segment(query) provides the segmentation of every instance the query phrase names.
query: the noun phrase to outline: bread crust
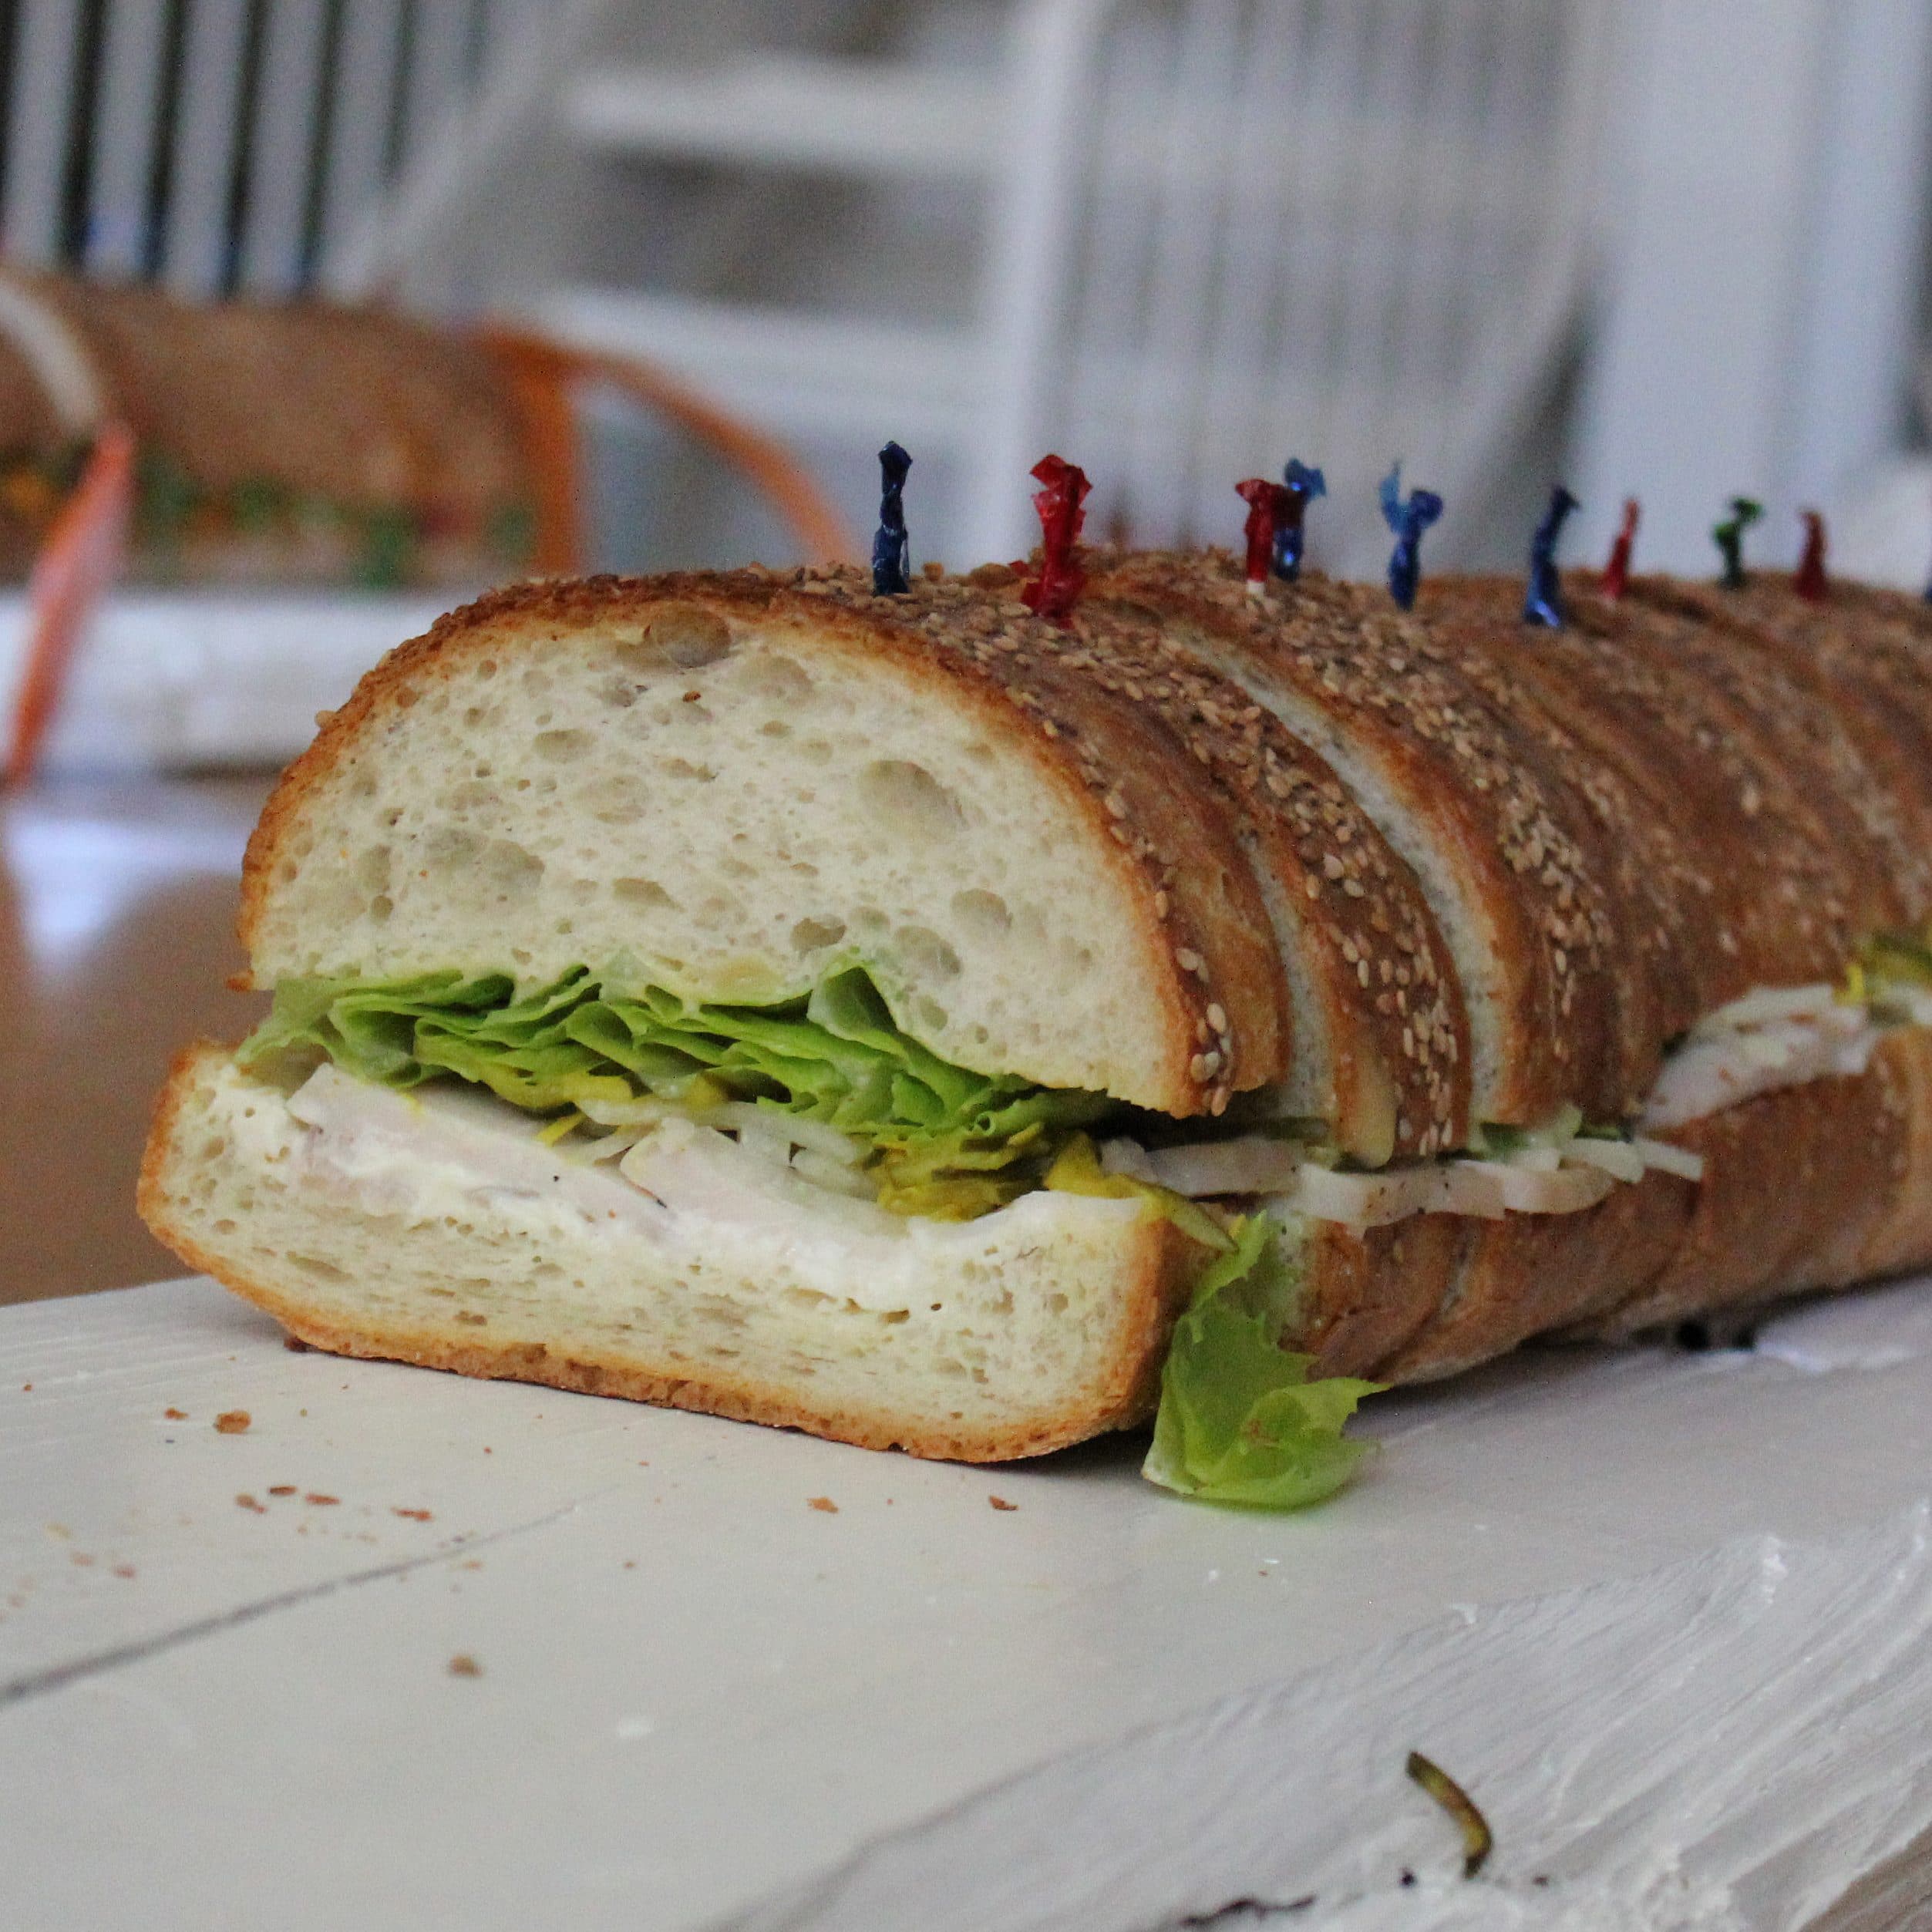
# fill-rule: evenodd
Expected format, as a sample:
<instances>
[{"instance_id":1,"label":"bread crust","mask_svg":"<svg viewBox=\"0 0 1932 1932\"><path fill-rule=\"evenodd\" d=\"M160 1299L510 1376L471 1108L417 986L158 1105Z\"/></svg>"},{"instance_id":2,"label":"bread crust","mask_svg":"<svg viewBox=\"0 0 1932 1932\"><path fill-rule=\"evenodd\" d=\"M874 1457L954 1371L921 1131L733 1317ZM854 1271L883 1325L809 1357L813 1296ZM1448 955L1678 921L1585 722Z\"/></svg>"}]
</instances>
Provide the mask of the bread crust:
<instances>
[{"instance_id":1,"label":"bread crust","mask_svg":"<svg viewBox=\"0 0 1932 1932\"><path fill-rule=\"evenodd\" d=\"M1468 1022L1452 962L1416 879L1325 762L1236 684L1164 632L1156 617L1105 581L1077 612L1064 653L1069 666L1165 715L1195 761L1209 772L1293 921L1279 944L1295 947L1320 1008L1333 1090L1321 1113L1333 1123L1339 1145L1371 1166L1462 1144L1469 1128L1470 1078Z\"/></svg>"},{"instance_id":2,"label":"bread crust","mask_svg":"<svg viewBox=\"0 0 1932 1932\"><path fill-rule=\"evenodd\" d=\"M1437 579L1427 584L1416 608L1436 644L1489 701L1540 742L1549 764L1563 774L1595 825L1593 860L1612 909L1621 968L1616 982L1622 1114L1652 1087L1667 1043L1719 1001L1709 991L1719 978L1722 957L1708 918L1711 882L1691 831L1678 826L1676 798L1647 735L1593 688L1586 645L1573 630L1532 632L1520 621L1521 586L1511 579Z\"/></svg>"},{"instance_id":3,"label":"bread crust","mask_svg":"<svg viewBox=\"0 0 1932 1932\"><path fill-rule=\"evenodd\" d=\"M301 1297L262 1280L195 1232L184 1210L177 1173L186 1153L180 1129L182 1109L210 1063L227 1059L232 1050L201 1041L177 1055L157 1105L137 1185L137 1207L150 1230L187 1264L270 1314L301 1341L335 1354L395 1361L485 1378L509 1379L791 1428L868 1449L896 1449L929 1459L990 1463L1033 1456L1146 1420L1155 1406L1168 1341L1187 1293L1200 1250L1163 1220L1148 1217L1137 1224L1118 1286L1120 1312L1107 1361L1083 1391L1056 1411L1015 1425L974 1429L892 1410L885 1399L874 1409L815 1400L809 1382L779 1382L715 1369L697 1375L644 1358L492 1339L453 1321L352 1322L331 1318Z\"/></svg>"},{"instance_id":4,"label":"bread crust","mask_svg":"<svg viewBox=\"0 0 1932 1932\"><path fill-rule=\"evenodd\" d=\"M1767 1093L1675 1130L1667 1137L1704 1157L1706 1168L1682 1236L1665 1264L1645 1285L1586 1324L1592 1332L1620 1338L1721 1309L1743 1308L1813 1290L1845 1287L1866 1276L1869 1245L1903 1185L1922 1193L1932 1178L1926 1170L1906 1179L1903 1157L1911 1126L1897 1085L1879 1070L1856 1077L1825 1079ZM1932 1249L1898 1253L1896 1266L1924 1264Z\"/></svg>"}]
</instances>

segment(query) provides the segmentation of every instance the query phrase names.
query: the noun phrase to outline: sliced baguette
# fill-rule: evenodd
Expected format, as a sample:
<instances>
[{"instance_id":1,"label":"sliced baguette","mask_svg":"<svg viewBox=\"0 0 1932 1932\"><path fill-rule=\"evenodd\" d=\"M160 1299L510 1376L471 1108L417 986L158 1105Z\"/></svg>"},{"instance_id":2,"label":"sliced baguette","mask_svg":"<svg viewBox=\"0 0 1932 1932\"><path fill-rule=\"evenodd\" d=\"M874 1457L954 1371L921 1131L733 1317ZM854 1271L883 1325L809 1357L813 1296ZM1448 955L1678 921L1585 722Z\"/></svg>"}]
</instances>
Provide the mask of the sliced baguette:
<instances>
[{"instance_id":1,"label":"sliced baguette","mask_svg":"<svg viewBox=\"0 0 1932 1932\"><path fill-rule=\"evenodd\" d=\"M730 577L520 585L457 611L372 672L283 781L250 843L241 930L257 986L306 974L399 976L455 966L544 983L574 964L611 967L710 1001L769 1001L799 994L847 961L866 964L904 1026L954 1062L1063 1088L1092 1089L1181 1116L1212 1110L1283 1070L1290 1024L1258 888L1194 761L1123 702L1075 689L1028 648L1034 621L956 599L858 610L835 603L822 573L796 589L744 572Z\"/></svg>"},{"instance_id":2,"label":"sliced baguette","mask_svg":"<svg viewBox=\"0 0 1932 1932\"><path fill-rule=\"evenodd\" d=\"M1232 558L1213 550L1190 557L1127 557L1096 581L1090 595L1146 609L1178 643L1238 685L1331 766L1382 836L1413 870L1454 963L1469 1025L1473 1116L1489 1122L1538 1122L1570 1099L1600 1116L1621 1105L1610 925L1587 815L1534 744L1431 648L1425 628L1362 587L1311 578L1251 597Z\"/></svg>"}]
</instances>

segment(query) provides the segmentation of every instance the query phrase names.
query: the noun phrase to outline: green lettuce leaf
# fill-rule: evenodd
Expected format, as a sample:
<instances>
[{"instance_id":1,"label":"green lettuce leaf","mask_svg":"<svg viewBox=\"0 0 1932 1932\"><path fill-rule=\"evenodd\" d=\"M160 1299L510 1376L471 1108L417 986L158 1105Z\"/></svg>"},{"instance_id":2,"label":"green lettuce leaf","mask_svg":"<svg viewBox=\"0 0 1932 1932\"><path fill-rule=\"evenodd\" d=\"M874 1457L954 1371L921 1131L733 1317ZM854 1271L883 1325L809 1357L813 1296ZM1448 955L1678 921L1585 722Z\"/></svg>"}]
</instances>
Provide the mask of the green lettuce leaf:
<instances>
[{"instance_id":1,"label":"green lettuce leaf","mask_svg":"<svg viewBox=\"0 0 1932 1932\"><path fill-rule=\"evenodd\" d=\"M659 988L618 989L582 966L521 997L507 976L444 971L392 982L307 978L282 982L270 1018L242 1049L244 1064L257 1065L289 1053L319 1053L362 1079L403 1089L448 1075L484 1086L510 1103L537 1113L653 1097L696 1112L730 1099L828 1124L870 1148L881 1203L900 1212L961 1220L992 1210L1037 1184L1068 1136L1114 1108L1104 1095L1047 1089L1012 1077L980 1074L944 1061L902 1032L863 968L840 972L804 997L762 1008L694 1003Z\"/></svg>"},{"instance_id":2,"label":"green lettuce leaf","mask_svg":"<svg viewBox=\"0 0 1932 1932\"><path fill-rule=\"evenodd\" d=\"M1321 1501L1345 1485L1372 1444L1343 1437L1342 1429L1364 1396L1379 1392L1381 1385L1346 1377L1308 1381L1311 1357L1282 1350L1276 1342L1299 1284L1298 1242L1267 1217L1257 1214L1235 1224L1234 1249L1209 1264L1178 1323L1165 1366L1153 1440L1142 1472L1149 1480L1180 1493L1210 1502L1274 1510L1297 1509Z\"/></svg>"}]
</instances>

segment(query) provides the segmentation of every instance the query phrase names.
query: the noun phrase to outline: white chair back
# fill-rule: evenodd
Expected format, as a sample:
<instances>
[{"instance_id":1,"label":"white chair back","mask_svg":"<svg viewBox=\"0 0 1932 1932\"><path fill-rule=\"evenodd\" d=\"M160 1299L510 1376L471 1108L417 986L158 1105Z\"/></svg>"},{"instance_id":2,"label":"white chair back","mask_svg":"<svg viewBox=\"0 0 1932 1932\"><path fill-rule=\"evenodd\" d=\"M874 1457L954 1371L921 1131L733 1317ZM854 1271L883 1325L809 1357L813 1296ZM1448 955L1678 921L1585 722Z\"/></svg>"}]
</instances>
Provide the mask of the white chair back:
<instances>
[{"instance_id":1,"label":"white chair back","mask_svg":"<svg viewBox=\"0 0 1932 1932\"><path fill-rule=\"evenodd\" d=\"M15 9L5 130L0 246L12 260L112 278L160 280L183 296L291 295L313 284L403 170L452 125L512 15L519 25L543 0L23 0Z\"/></svg>"}]
</instances>

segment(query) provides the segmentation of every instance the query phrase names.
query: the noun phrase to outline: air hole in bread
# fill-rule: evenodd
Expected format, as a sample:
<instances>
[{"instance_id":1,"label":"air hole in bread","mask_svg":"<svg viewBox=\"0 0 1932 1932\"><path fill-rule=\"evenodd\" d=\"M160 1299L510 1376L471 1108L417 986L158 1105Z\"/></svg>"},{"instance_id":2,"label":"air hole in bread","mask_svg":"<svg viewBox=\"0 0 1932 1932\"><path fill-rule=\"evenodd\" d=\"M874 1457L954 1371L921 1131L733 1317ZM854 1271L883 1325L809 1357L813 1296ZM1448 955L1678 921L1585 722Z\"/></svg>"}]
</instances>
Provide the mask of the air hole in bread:
<instances>
[{"instance_id":1,"label":"air hole in bread","mask_svg":"<svg viewBox=\"0 0 1932 1932\"><path fill-rule=\"evenodd\" d=\"M670 894L656 880L647 878L621 877L611 881L610 889L612 897L621 903L643 907L671 907L675 903Z\"/></svg>"},{"instance_id":2,"label":"air hole in bread","mask_svg":"<svg viewBox=\"0 0 1932 1932\"><path fill-rule=\"evenodd\" d=\"M914 1016L921 1025L931 1032L941 1032L947 1024L949 1016L946 1009L929 997L922 995L916 997L912 1002Z\"/></svg>"},{"instance_id":3,"label":"air hole in bread","mask_svg":"<svg viewBox=\"0 0 1932 1932\"><path fill-rule=\"evenodd\" d=\"M950 907L971 939L984 943L1002 938L1011 928L1011 916L1004 897L991 891L972 888L954 894Z\"/></svg>"},{"instance_id":4,"label":"air hole in bread","mask_svg":"<svg viewBox=\"0 0 1932 1932\"><path fill-rule=\"evenodd\" d=\"M708 766L692 763L680 757L673 756L659 760L659 768L671 776L702 783L711 783L717 776L715 770Z\"/></svg>"},{"instance_id":5,"label":"air hole in bread","mask_svg":"<svg viewBox=\"0 0 1932 1932\"><path fill-rule=\"evenodd\" d=\"M591 732L579 728L540 730L533 739L533 748L540 756L554 761L564 762L578 759L591 749L593 742Z\"/></svg>"},{"instance_id":6,"label":"air hole in bread","mask_svg":"<svg viewBox=\"0 0 1932 1932\"><path fill-rule=\"evenodd\" d=\"M374 892L386 888L390 880L392 853L390 847L379 844L369 848L358 856L355 864L355 876L358 884L365 890Z\"/></svg>"},{"instance_id":7,"label":"air hole in bread","mask_svg":"<svg viewBox=\"0 0 1932 1932\"><path fill-rule=\"evenodd\" d=\"M792 929L790 940L794 951L802 955L835 945L845 937L847 928L843 921L808 917L799 921Z\"/></svg>"},{"instance_id":8,"label":"air hole in bread","mask_svg":"<svg viewBox=\"0 0 1932 1932\"><path fill-rule=\"evenodd\" d=\"M670 604L663 607L645 624L640 638L619 642L617 652L621 661L637 669L661 666L692 670L719 661L732 649L730 631L724 620L700 604Z\"/></svg>"},{"instance_id":9,"label":"air hole in bread","mask_svg":"<svg viewBox=\"0 0 1932 1932\"><path fill-rule=\"evenodd\" d=\"M896 833L932 841L951 836L964 824L964 815L955 796L921 765L905 760L882 759L870 763L860 774L859 789L863 806L885 819Z\"/></svg>"},{"instance_id":10,"label":"air hole in bread","mask_svg":"<svg viewBox=\"0 0 1932 1932\"><path fill-rule=\"evenodd\" d=\"M948 980L958 977L961 964L958 953L944 938L928 928L914 924L900 927L894 935L894 943L902 961L917 976Z\"/></svg>"},{"instance_id":11,"label":"air hole in bread","mask_svg":"<svg viewBox=\"0 0 1932 1932\"><path fill-rule=\"evenodd\" d=\"M345 1271L334 1264L320 1257L292 1252L288 1257L290 1263L304 1273L315 1278L333 1281L343 1281L348 1278Z\"/></svg>"},{"instance_id":12,"label":"air hole in bread","mask_svg":"<svg viewBox=\"0 0 1932 1932\"><path fill-rule=\"evenodd\" d=\"M770 719L759 728L761 735L776 739L780 739L791 736L791 726L781 719Z\"/></svg>"},{"instance_id":13,"label":"air hole in bread","mask_svg":"<svg viewBox=\"0 0 1932 1932\"><path fill-rule=\"evenodd\" d=\"M811 676L796 661L780 653L766 653L760 655L743 669L742 682L746 689L759 696L769 698L786 709L796 709L806 702L815 688ZM784 735L788 728L783 726L769 735Z\"/></svg>"},{"instance_id":14,"label":"air hole in bread","mask_svg":"<svg viewBox=\"0 0 1932 1932\"><path fill-rule=\"evenodd\" d=\"M385 923L392 917L394 910L392 900L388 894L377 894L369 900L369 909L370 917L379 923Z\"/></svg>"}]
</instances>

